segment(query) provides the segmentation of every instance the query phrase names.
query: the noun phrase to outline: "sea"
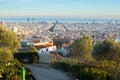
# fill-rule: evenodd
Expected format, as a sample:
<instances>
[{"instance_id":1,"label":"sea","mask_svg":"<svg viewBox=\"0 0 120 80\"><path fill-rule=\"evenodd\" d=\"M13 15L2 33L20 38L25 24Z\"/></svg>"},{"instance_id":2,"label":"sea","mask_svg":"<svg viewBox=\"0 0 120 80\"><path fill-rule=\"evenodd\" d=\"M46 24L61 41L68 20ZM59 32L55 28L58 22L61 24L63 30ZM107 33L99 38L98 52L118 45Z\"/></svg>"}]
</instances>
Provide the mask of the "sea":
<instances>
[{"instance_id":1,"label":"sea","mask_svg":"<svg viewBox=\"0 0 120 80\"><path fill-rule=\"evenodd\" d=\"M75 17L77 18L65 17L0 17L0 21L2 21L2 20L6 22L54 22L59 21L57 22L61 22L65 23L63 22L76 23L107 23L105 22L110 23L120 23L120 19L108 19L94 18L79 18Z\"/></svg>"}]
</instances>

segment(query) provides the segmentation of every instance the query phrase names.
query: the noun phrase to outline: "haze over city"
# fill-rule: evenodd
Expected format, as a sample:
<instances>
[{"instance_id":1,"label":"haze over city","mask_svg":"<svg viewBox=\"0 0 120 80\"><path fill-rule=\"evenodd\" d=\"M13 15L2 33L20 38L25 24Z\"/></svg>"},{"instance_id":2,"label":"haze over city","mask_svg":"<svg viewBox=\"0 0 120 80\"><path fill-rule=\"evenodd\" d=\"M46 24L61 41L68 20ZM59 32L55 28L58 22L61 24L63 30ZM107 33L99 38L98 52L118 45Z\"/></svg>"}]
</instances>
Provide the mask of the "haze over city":
<instances>
[{"instance_id":1,"label":"haze over city","mask_svg":"<svg viewBox=\"0 0 120 80\"><path fill-rule=\"evenodd\" d=\"M120 80L120 8L120 0L0 0L0 80Z\"/></svg>"},{"instance_id":2,"label":"haze over city","mask_svg":"<svg viewBox=\"0 0 120 80\"><path fill-rule=\"evenodd\" d=\"M64 17L72 17L89 18L114 18L118 19L120 16L120 12L119 7L120 7L119 3L120 5L120 0L0 0L0 16L52 16L59 17L57 16Z\"/></svg>"}]
</instances>

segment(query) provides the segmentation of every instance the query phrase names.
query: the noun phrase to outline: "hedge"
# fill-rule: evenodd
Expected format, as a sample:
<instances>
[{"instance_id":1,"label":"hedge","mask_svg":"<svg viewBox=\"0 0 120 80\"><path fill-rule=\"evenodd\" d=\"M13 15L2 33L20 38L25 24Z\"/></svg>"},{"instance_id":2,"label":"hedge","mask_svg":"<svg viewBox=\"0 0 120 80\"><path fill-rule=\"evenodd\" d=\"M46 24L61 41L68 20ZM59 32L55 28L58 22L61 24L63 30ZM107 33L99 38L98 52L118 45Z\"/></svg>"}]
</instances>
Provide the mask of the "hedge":
<instances>
[{"instance_id":1,"label":"hedge","mask_svg":"<svg viewBox=\"0 0 120 80\"><path fill-rule=\"evenodd\" d=\"M99 69L86 66L83 64L84 65L80 64L82 65L76 64L72 64L65 62L57 62L53 64L53 67L57 69L61 69L65 71L66 72L68 72L74 75L72 75L75 79L82 80L114 80L113 76L109 73L106 71Z\"/></svg>"},{"instance_id":2,"label":"hedge","mask_svg":"<svg viewBox=\"0 0 120 80\"><path fill-rule=\"evenodd\" d=\"M39 59L38 53L36 52L26 52L22 53L14 53L14 58L18 59L20 62L25 63L38 63Z\"/></svg>"},{"instance_id":3,"label":"hedge","mask_svg":"<svg viewBox=\"0 0 120 80\"><path fill-rule=\"evenodd\" d=\"M33 77L33 76L29 68L26 67L21 63L17 60L15 60L5 63L0 63L0 80L21 80L21 67L25 67L25 73L26 71L25 76L25 80L32 80L30 79L35 80Z\"/></svg>"}]
</instances>

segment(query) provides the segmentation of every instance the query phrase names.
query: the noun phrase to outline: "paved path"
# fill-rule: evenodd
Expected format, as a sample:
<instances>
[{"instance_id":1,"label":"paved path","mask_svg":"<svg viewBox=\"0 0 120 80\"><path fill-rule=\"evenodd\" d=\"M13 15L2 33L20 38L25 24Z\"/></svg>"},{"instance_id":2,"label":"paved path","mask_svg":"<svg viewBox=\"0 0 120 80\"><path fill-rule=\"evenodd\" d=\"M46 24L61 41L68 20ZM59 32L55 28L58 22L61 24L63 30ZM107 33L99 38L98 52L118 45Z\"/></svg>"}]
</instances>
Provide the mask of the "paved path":
<instances>
[{"instance_id":1,"label":"paved path","mask_svg":"<svg viewBox=\"0 0 120 80\"><path fill-rule=\"evenodd\" d=\"M29 67L31 70L33 75L36 79L37 80L71 80L69 76L63 72L62 71L51 68L49 65L45 64L30 64L25 66Z\"/></svg>"}]
</instances>

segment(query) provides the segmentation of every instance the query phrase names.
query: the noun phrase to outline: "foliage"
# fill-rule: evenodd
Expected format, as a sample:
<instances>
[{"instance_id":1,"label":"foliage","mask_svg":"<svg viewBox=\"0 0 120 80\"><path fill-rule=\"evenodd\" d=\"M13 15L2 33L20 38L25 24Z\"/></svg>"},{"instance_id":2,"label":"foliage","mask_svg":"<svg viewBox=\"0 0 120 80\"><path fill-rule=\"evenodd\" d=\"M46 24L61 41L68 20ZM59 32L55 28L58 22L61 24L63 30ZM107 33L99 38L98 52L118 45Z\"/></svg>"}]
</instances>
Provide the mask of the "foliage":
<instances>
[{"instance_id":1,"label":"foliage","mask_svg":"<svg viewBox=\"0 0 120 80\"><path fill-rule=\"evenodd\" d=\"M5 29L4 29L0 27L0 47L7 48L11 50L12 52L16 52L18 47L19 47L19 41L17 41L17 37L16 34L9 30Z\"/></svg>"},{"instance_id":2,"label":"foliage","mask_svg":"<svg viewBox=\"0 0 120 80\"><path fill-rule=\"evenodd\" d=\"M18 59L20 62L27 63L38 63L39 59L38 53L36 52L27 52L23 53L14 53L14 58Z\"/></svg>"},{"instance_id":3,"label":"foliage","mask_svg":"<svg viewBox=\"0 0 120 80\"><path fill-rule=\"evenodd\" d=\"M92 48L88 48L87 50L87 46L90 47L85 41L82 36L80 39L75 40L71 46L71 50L74 57L75 56L74 58L72 57L68 59L62 58L55 58L56 61L55 62L53 65L53 67L58 68L56 69L61 69L72 74L73 74L73 76L79 80L120 80L120 62L119 64L120 60L119 58L120 56L120 43L118 43L113 40L109 39L99 42L94 46L93 50L92 52ZM97 60L87 61L83 62L82 60L84 60L86 57L86 55L83 55L89 53L91 49L92 53L93 51L93 55L92 56ZM82 59L76 58L79 56L81 58L82 56ZM86 40L89 41L91 40ZM86 45L86 49L85 47Z\"/></svg>"},{"instance_id":4,"label":"foliage","mask_svg":"<svg viewBox=\"0 0 120 80\"><path fill-rule=\"evenodd\" d=\"M103 69L99 67L96 67L96 65L91 65L91 63L89 64L90 63L82 64L84 63L80 64L73 64L65 62L56 62L58 63L54 63L53 66L54 68L61 69L67 72L72 73L75 78L76 80L76 78L82 80L113 80L114 79L113 75L106 70Z\"/></svg>"},{"instance_id":5,"label":"foliage","mask_svg":"<svg viewBox=\"0 0 120 80\"><path fill-rule=\"evenodd\" d=\"M33 46L31 47L30 48L29 52L38 52L38 50Z\"/></svg>"},{"instance_id":6,"label":"foliage","mask_svg":"<svg viewBox=\"0 0 120 80\"><path fill-rule=\"evenodd\" d=\"M104 71L110 74L111 74L111 75L114 79L112 80L120 80L120 64L116 63L115 61L111 61L110 59L110 61L106 60L94 61L96 60L89 62L84 62L84 63L79 60L80 59L72 58L60 58L56 57L56 59L54 59L52 63L53 63L53 67L59 69L61 69L65 71L71 73L69 74L73 74L73 77L79 77L79 75L75 73L79 73L76 71L79 71L79 67L85 68L89 68L89 69L93 68L99 70ZM76 66L78 67L75 67Z\"/></svg>"},{"instance_id":7,"label":"foliage","mask_svg":"<svg viewBox=\"0 0 120 80\"><path fill-rule=\"evenodd\" d=\"M12 53L16 52L18 47L19 47L19 41L21 40L17 40L17 37L15 33L11 32L11 31L4 28L1 28L0 26L0 80L21 80L20 68L24 65L19 62L20 61L14 60L13 55ZM32 75L30 70L27 68L25 68L26 76L26 80L30 80Z\"/></svg>"},{"instance_id":8,"label":"foliage","mask_svg":"<svg viewBox=\"0 0 120 80\"><path fill-rule=\"evenodd\" d=\"M92 43L92 38L89 36L84 36L82 37L81 37L75 40L71 46L71 51L73 56L76 57L80 58L83 62L86 61L91 61L92 60L92 56L91 53L92 55L93 44L92 46L93 41Z\"/></svg>"},{"instance_id":9,"label":"foliage","mask_svg":"<svg viewBox=\"0 0 120 80\"><path fill-rule=\"evenodd\" d=\"M13 57L11 51L7 48L0 48L0 63L5 63L9 61L12 61L13 59Z\"/></svg>"},{"instance_id":10,"label":"foliage","mask_svg":"<svg viewBox=\"0 0 120 80\"><path fill-rule=\"evenodd\" d=\"M19 61L15 60L12 60L14 61L10 61L6 63L0 63L0 73L1 75L0 80L2 79L3 80L21 80L21 72L20 74L21 70L20 72L21 68L22 66L23 68L23 63L22 65ZM26 80L30 80L31 75L32 77L31 71L27 68L25 68L26 76Z\"/></svg>"},{"instance_id":11,"label":"foliage","mask_svg":"<svg viewBox=\"0 0 120 80\"><path fill-rule=\"evenodd\" d=\"M113 40L108 39L106 40L105 40L101 42L100 42L94 46L93 55L96 60L104 60L104 59L108 60L112 60L118 63L120 62L120 58L119 60L120 54L120 43L117 43Z\"/></svg>"},{"instance_id":12,"label":"foliage","mask_svg":"<svg viewBox=\"0 0 120 80\"><path fill-rule=\"evenodd\" d=\"M74 65L73 68L74 75L75 75L77 79L88 80L88 79L91 80L113 80L113 77L110 75L112 74L110 74L105 71L103 71L98 69L85 67L82 67L78 65ZM76 70L76 68L77 68L77 69ZM75 70L75 71L74 72L74 70Z\"/></svg>"},{"instance_id":13,"label":"foliage","mask_svg":"<svg viewBox=\"0 0 120 80\"><path fill-rule=\"evenodd\" d=\"M72 66L72 65L66 62L57 62L52 65L52 66L57 69L61 69L65 71L66 72L71 72Z\"/></svg>"}]
</instances>

